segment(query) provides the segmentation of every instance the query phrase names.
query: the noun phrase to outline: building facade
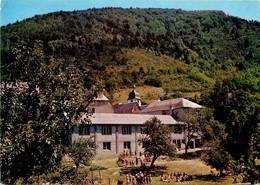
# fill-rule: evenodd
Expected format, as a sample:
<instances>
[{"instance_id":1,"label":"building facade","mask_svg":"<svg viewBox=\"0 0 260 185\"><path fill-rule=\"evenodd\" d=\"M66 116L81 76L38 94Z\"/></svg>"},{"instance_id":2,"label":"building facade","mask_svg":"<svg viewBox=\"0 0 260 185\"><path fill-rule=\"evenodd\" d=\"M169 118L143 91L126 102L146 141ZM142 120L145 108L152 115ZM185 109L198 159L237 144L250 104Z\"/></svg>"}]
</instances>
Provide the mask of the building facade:
<instances>
[{"instance_id":1,"label":"building facade","mask_svg":"<svg viewBox=\"0 0 260 185\"><path fill-rule=\"evenodd\" d=\"M184 123L177 123L171 116L167 115L152 115L130 114L121 114L99 113L95 113L90 119L92 123L89 125L88 123L79 125L80 126L74 126L73 131L72 138L72 142L79 139L91 137L92 136L95 142L98 146L96 153L96 157L107 157L119 154L123 152L123 151L134 154L138 154L143 151L142 144L138 144L138 139L145 135L142 131L142 126L146 121L151 119L155 116L165 124L169 125L171 131L171 137L173 141L177 144L179 148L184 148L185 132L183 128L178 127Z\"/></svg>"}]
</instances>

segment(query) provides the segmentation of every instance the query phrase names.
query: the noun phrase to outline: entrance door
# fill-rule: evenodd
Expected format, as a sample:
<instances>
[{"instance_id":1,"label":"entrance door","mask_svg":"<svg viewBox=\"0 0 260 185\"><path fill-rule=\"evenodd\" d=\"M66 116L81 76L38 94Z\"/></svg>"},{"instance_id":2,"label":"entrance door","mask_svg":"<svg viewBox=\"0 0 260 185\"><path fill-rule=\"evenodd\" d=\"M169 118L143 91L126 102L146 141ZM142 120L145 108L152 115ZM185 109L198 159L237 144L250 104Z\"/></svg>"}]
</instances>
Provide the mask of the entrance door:
<instances>
[{"instance_id":1,"label":"entrance door","mask_svg":"<svg viewBox=\"0 0 260 185\"><path fill-rule=\"evenodd\" d=\"M124 151L128 153L129 154L130 154L131 148L131 142L130 141L126 141L125 143L124 141Z\"/></svg>"}]
</instances>

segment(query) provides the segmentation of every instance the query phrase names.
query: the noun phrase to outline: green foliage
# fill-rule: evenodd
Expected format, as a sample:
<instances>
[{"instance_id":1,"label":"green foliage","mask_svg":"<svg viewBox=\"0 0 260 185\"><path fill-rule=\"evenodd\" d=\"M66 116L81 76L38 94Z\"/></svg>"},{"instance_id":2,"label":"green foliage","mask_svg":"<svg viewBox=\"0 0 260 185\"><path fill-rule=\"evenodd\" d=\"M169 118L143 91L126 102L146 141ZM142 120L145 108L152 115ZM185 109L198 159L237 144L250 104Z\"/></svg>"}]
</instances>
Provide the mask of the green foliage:
<instances>
[{"instance_id":1,"label":"green foliage","mask_svg":"<svg viewBox=\"0 0 260 185\"><path fill-rule=\"evenodd\" d=\"M155 117L154 117L150 120L145 122L143 127L142 128L144 133L146 133L146 136L139 138L138 142L144 146L144 150L153 156L152 162L150 167L152 168L154 164L154 163L159 156L164 155L172 157L175 155L176 151L176 147L169 136L171 132L168 126L161 123L162 122Z\"/></svg>"},{"instance_id":2,"label":"green foliage","mask_svg":"<svg viewBox=\"0 0 260 185\"><path fill-rule=\"evenodd\" d=\"M153 86L156 87L161 87L162 85L162 83L159 77L149 77L145 80L144 84L147 85Z\"/></svg>"},{"instance_id":3,"label":"green foliage","mask_svg":"<svg viewBox=\"0 0 260 185\"><path fill-rule=\"evenodd\" d=\"M170 9L134 9L112 8L104 8L102 9L91 9L82 11L64 12L64 11L37 16L11 25L1 27L1 49L2 63L6 65L14 60L15 56L11 52L10 48L21 40L26 41L28 47L33 47L34 40L42 40L45 55L64 59L66 63L71 63L70 58L77 58L77 65L81 69L88 67L87 75L84 80L87 85L93 85L98 78L105 80L108 92L129 86L129 82L137 84L148 84L154 86L171 86L173 91L177 85L173 81L184 84L179 90L200 91L211 86L216 79L223 79L241 72L243 73L249 69L259 71L259 61L260 57L259 50L259 21L249 21L225 15L222 11L186 11ZM140 74L136 75L141 65L135 67L135 63L129 58L125 56L124 49L130 51L136 49L145 49L149 53L149 58L140 58L141 53L136 54L138 62L151 61L140 72ZM150 60L157 57L161 58L166 56L183 64L170 63L166 66L161 60ZM250 71L251 79L259 77ZM2 73L7 75L8 71L3 68ZM155 66L153 70L149 71L148 66ZM111 75L111 71L117 73L117 77ZM122 80L114 86L118 79ZM189 89L184 85L188 83Z\"/></svg>"},{"instance_id":4,"label":"green foliage","mask_svg":"<svg viewBox=\"0 0 260 185\"><path fill-rule=\"evenodd\" d=\"M257 165L257 160L260 158L259 137L260 130L259 119L260 118L259 113L260 108L259 105L259 99L252 95L253 91L250 92L247 84L244 78L235 79L227 80L223 82L217 82L213 90L208 94L204 94L202 99L207 102L207 106L213 107L215 109L214 112L215 118L225 125L226 138L221 137L217 139L220 139L219 146L231 156L231 160L229 162L229 166L235 175L242 174L252 183L260 182L260 173L259 175L260 167L258 163Z\"/></svg>"},{"instance_id":5,"label":"green foliage","mask_svg":"<svg viewBox=\"0 0 260 185\"><path fill-rule=\"evenodd\" d=\"M185 151L186 155L188 153L188 149L190 145L191 140L203 136L205 131L208 124L212 124L210 123L215 121L212 115L212 111L210 109L204 108L198 109L194 109L190 108L192 109L182 109L175 113L177 114L175 115L177 119L178 120L185 123L184 128L186 132L186 136L187 138L185 142Z\"/></svg>"},{"instance_id":6,"label":"green foliage","mask_svg":"<svg viewBox=\"0 0 260 185\"><path fill-rule=\"evenodd\" d=\"M10 183L14 183L16 179L23 178L26 182L31 175L39 175L59 164L62 156L62 146L69 144L69 134L71 126L77 120L80 115L80 107L84 93L83 84L81 77L81 73L76 67L71 64L64 64L64 60L59 60L44 55L42 41L37 41L33 48L29 47L24 42L12 48L12 52L16 59L8 64L3 64L2 69L9 72L2 75L1 90L1 128L2 132L1 149L1 170L3 182Z\"/></svg>"},{"instance_id":7,"label":"green foliage","mask_svg":"<svg viewBox=\"0 0 260 185\"><path fill-rule=\"evenodd\" d=\"M70 164L70 163L63 161L60 166L56 166L52 171L49 171L43 174L39 177L39 180L39 182L45 183L48 182L53 184L57 183L61 184L71 184L75 183L77 184L82 183L86 183L87 180L88 182L89 169L85 168L81 168L77 169ZM30 178L31 185L32 184L38 181L38 180L34 179L35 178Z\"/></svg>"},{"instance_id":8,"label":"green foliage","mask_svg":"<svg viewBox=\"0 0 260 185\"><path fill-rule=\"evenodd\" d=\"M86 139L80 139L73 142L72 145L66 148L66 153L73 161L77 169L79 168L80 164L82 164L86 166L88 166L90 165L92 160L95 155L95 150L97 147L91 136L90 138Z\"/></svg>"},{"instance_id":9,"label":"green foliage","mask_svg":"<svg viewBox=\"0 0 260 185\"><path fill-rule=\"evenodd\" d=\"M204 155L202 159L206 164L211 166L215 168L220 171L220 175L222 176L224 172L224 170L228 171L230 169L229 166L230 160L232 159L230 155L222 145L221 143L225 141L227 136L225 132L225 126L217 121L212 121L214 122L210 122L204 126L203 137L205 141L204 146L204 150L206 154L207 155Z\"/></svg>"}]
</instances>

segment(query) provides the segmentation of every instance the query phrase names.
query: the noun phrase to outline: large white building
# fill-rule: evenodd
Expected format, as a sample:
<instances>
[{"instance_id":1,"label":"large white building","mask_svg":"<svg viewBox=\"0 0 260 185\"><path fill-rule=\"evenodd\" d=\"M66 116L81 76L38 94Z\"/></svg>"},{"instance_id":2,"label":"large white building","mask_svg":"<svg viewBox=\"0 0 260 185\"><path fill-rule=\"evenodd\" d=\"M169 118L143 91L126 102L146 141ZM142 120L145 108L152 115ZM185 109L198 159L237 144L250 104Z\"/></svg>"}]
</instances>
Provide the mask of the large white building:
<instances>
[{"instance_id":1,"label":"large white building","mask_svg":"<svg viewBox=\"0 0 260 185\"><path fill-rule=\"evenodd\" d=\"M72 137L72 141L82 138L87 138L92 136L98 147L96 151L96 157L101 158L121 154L124 150L138 155L138 154L143 151L142 146L138 144L138 139L145 133L142 133L142 126L146 121L151 119L155 116L165 124L169 125L170 129L172 132L170 136L180 149L185 149L186 133L184 127L184 123L175 119L179 110L191 108L202 108L201 106L183 98L161 101L157 101L149 105L142 110L140 106L141 98L138 92L134 90L129 95L128 99L129 103L125 104L117 104L112 106L108 98L104 96L102 91L96 94L92 107L94 113L90 118L92 124L88 124L87 118L83 116L79 125L73 127ZM191 148L194 148L200 142L200 138L198 137L191 142Z\"/></svg>"},{"instance_id":2,"label":"large white building","mask_svg":"<svg viewBox=\"0 0 260 185\"><path fill-rule=\"evenodd\" d=\"M82 124L79 126L75 126L73 132L73 140L93 136L95 143L99 146L97 150L97 157L108 156L119 154L123 152L124 150L129 152L138 154L142 149L142 145L138 145L138 139L143 135L141 127L146 121L151 119L155 116L165 124L169 125L170 129L172 130L171 137L175 140L179 140L181 141L185 139L185 134L184 130L180 130L176 133L173 132L178 124L171 116L167 115L153 115L131 114L122 114L100 113L94 113L91 119L92 124ZM179 147L184 148L184 144Z\"/></svg>"}]
</instances>

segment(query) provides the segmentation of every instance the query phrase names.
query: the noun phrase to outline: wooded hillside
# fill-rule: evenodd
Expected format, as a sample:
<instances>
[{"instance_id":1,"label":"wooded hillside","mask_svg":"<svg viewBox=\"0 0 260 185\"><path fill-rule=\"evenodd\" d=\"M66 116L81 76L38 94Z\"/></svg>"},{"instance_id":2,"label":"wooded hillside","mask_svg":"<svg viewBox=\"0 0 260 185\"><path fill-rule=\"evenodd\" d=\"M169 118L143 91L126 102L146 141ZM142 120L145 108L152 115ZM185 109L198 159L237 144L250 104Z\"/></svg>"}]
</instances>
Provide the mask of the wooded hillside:
<instances>
[{"instance_id":1,"label":"wooded hillside","mask_svg":"<svg viewBox=\"0 0 260 185\"><path fill-rule=\"evenodd\" d=\"M80 11L51 13L44 15L38 15L24 21L1 27L2 80L8 81L8 73L7 66L16 60L10 49L16 46L22 41L32 48L36 40L43 40L44 55L64 59L65 62L72 62L85 73L85 84L87 88L98 82L103 84L108 92L121 88L129 87L133 83L164 88L168 92L197 92L212 87L216 79L223 79L235 76L243 76L250 81L248 88L253 92L259 92L260 29L260 23L256 21L250 22L239 18L226 15L220 11L186 11L170 9L140 9L106 8L102 9L92 9Z\"/></svg>"}]
</instances>

